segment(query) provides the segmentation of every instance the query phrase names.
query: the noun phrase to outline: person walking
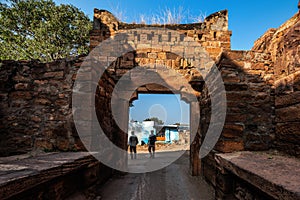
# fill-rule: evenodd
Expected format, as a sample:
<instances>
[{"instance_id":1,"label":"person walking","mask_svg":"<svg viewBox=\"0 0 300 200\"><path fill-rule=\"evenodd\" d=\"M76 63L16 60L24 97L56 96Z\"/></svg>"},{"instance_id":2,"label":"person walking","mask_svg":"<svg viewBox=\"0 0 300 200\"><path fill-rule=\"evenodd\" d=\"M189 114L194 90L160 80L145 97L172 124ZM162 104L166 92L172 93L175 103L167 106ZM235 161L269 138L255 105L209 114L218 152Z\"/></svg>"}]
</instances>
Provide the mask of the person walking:
<instances>
[{"instance_id":1,"label":"person walking","mask_svg":"<svg viewBox=\"0 0 300 200\"><path fill-rule=\"evenodd\" d=\"M153 132L155 131L151 130L151 135L150 133L148 143L149 147L148 145L148 150L150 154L150 158L154 158L155 154L155 147L156 137Z\"/></svg>"},{"instance_id":2,"label":"person walking","mask_svg":"<svg viewBox=\"0 0 300 200\"><path fill-rule=\"evenodd\" d=\"M130 149L131 159L133 159L133 152L134 154L134 159L136 159L136 153L137 155L136 147L138 143L138 139L136 135L135 136L134 131L131 131L131 135L129 139L129 143Z\"/></svg>"}]
</instances>

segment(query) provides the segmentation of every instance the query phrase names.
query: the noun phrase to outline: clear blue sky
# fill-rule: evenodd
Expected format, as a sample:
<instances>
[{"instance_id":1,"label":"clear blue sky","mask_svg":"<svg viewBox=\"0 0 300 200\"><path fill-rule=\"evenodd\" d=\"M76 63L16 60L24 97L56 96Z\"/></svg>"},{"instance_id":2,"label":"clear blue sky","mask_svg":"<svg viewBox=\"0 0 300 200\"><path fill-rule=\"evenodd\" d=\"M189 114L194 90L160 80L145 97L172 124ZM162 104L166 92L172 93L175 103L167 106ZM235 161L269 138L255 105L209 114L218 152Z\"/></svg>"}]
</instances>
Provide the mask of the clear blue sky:
<instances>
[{"instance_id":1,"label":"clear blue sky","mask_svg":"<svg viewBox=\"0 0 300 200\"><path fill-rule=\"evenodd\" d=\"M134 107L130 107L130 119L136 120L138 121L142 121L147 118L157 117L165 122L165 124L183 123L188 124L189 122L189 104L185 103L185 102L180 100L180 96L172 94L139 94L139 98L133 102Z\"/></svg>"},{"instance_id":2,"label":"clear blue sky","mask_svg":"<svg viewBox=\"0 0 300 200\"><path fill-rule=\"evenodd\" d=\"M192 16L206 15L207 16L215 12L226 9L229 11L229 28L232 32L231 42L233 50L246 50L251 49L255 40L261 36L270 28L276 28L294 15L298 10L297 6L298 0L210 0L199 0L195 1L181 0L121 0L117 1L101 0L55 0L56 3L72 4L80 9L93 19L93 8L105 9L113 13L122 13L125 22L139 22L141 15L150 16L158 14L167 8L171 9L183 7L183 13ZM165 118L167 124L171 124L176 122L180 122L180 113L183 112L183 123L189 122L189 108L187 104L183 103L179 104L175 96L144 95L140 95L138 100L134 102L134 107L130 109L130 118L141 121L146 118L151 117L151 113L160 112L156 115L161 115L161 118Z\"/></svg>"},{"instance_id":3,"label":"clear blue sky","mask_svg":"<svg viewBox=\"0 0 300 200\"><path fill-rule=\"evenodd\" d=\"M170 9L182 7L184 12L195 17L202 13L208 15L221 10L226 9L229 11L229 29L233 31L232 38L232 49L249 49L253 46L253 42L263 34L267 30L270 28L277 28L284 22L291 17L298 11L297 6L298 0L199 0L195 1L181 0L121 0L117 1L103 0L88 0L84 1L80 0L53 0L57 3L72 4L85 12L92 20L94 8L105 9L113 13L122 12L127 22L131 22L139 20L140 15L152 16L153 12L155 15L159 10L163 10L166 8L170 8Z\"/></svg>"}]
</instances>

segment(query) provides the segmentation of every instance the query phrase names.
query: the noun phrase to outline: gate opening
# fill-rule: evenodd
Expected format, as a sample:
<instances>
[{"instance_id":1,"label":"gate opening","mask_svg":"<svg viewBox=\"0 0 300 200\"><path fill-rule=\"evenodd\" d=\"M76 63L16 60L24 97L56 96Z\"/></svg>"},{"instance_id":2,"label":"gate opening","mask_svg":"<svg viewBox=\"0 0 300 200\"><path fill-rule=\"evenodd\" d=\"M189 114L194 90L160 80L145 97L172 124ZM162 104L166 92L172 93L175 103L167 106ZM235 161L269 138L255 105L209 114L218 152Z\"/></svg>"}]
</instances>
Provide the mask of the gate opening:
<instances>
[{"instance_id":1,"label":"gate opening","mask_svg":"<svg viewBox=\"0 0 300 200\"><path fill-rule=\"evenodd\" d=\"M177 94L139 94L138 99L130 103L129 112L128 136L128 140L132 132L138 137L137 153L147 153L148 151L149 137L152 131L156 138L156 152L184 151L190 149L190 105L179 98L181 96Z\"/></svg>"}]
</instances>

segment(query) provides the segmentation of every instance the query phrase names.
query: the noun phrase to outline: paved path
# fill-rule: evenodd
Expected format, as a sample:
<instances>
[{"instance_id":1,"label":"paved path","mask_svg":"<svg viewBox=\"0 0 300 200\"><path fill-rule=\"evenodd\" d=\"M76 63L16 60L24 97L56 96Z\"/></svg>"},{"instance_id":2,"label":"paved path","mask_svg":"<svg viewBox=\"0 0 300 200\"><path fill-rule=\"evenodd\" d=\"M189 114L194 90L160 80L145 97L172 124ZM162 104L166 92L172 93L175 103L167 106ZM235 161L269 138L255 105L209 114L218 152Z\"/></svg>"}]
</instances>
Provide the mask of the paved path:
<instances>
[{"instance_id":1,"label":"paved path","mask_svg":"<svg viewBox=\"0 0 300 200\"><path fill-rule=\"evenodd\" d=\"M211 187L200 177L194 177L189 175L189 158L186 152L185 154L172 164L160 170L154 172L135 174L131 173L121 176L116 176L110 180L96 191L97 195L101 196L101 199L106 200L171 200L192 199L197 200L206 199L204 200L214 199L214 193ZM141 156L140 159L146 158L146 156ZM159 154L157 158L154 159L159 159Z\"/></svg>"}]
</instances>

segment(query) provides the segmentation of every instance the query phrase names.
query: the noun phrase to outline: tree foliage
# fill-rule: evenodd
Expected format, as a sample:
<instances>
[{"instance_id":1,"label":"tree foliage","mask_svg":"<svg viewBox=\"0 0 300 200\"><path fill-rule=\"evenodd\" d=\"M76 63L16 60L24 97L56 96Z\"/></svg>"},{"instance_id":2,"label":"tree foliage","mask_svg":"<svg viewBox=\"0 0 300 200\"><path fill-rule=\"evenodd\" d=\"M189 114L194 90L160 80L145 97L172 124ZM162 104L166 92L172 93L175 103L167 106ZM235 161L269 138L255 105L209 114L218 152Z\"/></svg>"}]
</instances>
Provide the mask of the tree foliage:
<instances>
[{"instance_id":1,"label":"tree foliage","mask_svg":"<svg viewBox=\"0 0 300 200\"><path fill-rule=\"evenodd\" d=\"M88 53L89 32L92 26L91 22L85 14L77 8L71 5L57 5L51 0L8 0L7 3L0 3L0 60L4 60L8 59L19 60L23 59L27 60L36 59L43 61L49 61L61 58Z\"/></svg>"},{"instance_id":2,"label":"tree foliage","mask_svg":"<svg viewBox=\"0 0 300 200\"><path fill-rule=\"evenodd\" d=\"M148 118L143 121L153 121L157 123L158 125L162 125L165 123L163 121L156 117L150 117L152 118Z\"/></svg>"}]
</instances>

